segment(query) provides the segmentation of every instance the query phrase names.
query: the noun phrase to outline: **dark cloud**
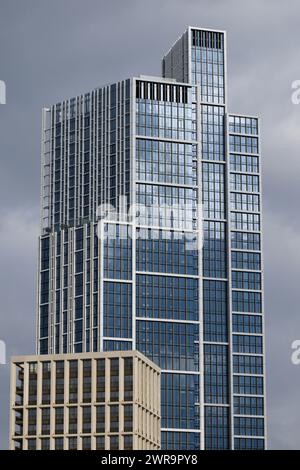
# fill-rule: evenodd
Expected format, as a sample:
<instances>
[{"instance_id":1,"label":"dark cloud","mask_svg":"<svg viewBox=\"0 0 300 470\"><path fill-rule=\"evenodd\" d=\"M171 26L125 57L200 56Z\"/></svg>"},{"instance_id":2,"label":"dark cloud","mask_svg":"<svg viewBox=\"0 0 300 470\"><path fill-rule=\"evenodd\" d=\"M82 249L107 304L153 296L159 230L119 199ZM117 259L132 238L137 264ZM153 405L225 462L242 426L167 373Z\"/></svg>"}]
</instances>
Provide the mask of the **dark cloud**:
<instances>
[{"instance_id":1,"label":"dark cloud","mask_svg":"<svg viewBox=\"0 0 300 470\"><path fill-rule=\"evenodd\" d=\"M299 77L300 37L298 33L300 8L298 0L290 0L286 6L281 0L252 0L252 2L195 0L113 0L109 2L102 0L0 0L0 78L7 83L7 104L0 107L0 153L1 157L0 186L1 211L0 215L1 297L0 338L6 340L9 355L34 352L35 278L38 225L40 138L41 107L109 82L139 74L160 74L160 58L189 24L228 30L229 105L232 112L258 114L262 117L264 175L265 232L266 321L267 343L269 441L272 448L300 448L298 433L300 410L298 403L300 379L300 367L292 366L290 360L291 342L300 337L300 322L298 292L300 273L300 227L298 203L300 197L299 180L300 170L299 147L300 107L291 104L291 82ZM0 447L7 447L8 423L8 367L0 366Z\"/></svg>"}]
</instances>

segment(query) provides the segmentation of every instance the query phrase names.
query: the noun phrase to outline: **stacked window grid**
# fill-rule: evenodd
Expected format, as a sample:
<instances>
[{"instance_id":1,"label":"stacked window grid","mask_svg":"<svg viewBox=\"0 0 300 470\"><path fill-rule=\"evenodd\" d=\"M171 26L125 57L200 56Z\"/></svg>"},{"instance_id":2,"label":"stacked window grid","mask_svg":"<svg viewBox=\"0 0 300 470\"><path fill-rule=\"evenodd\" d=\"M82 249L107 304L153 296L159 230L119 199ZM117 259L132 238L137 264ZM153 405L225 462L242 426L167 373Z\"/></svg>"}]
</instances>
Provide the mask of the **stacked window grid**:
<instances>
[{"instance_id":1,"label":"stacked window grid","mask_svg":"<svg viewBox=\"0 0 300 470\"><path fill-rule=\"evenodd\" d=\"M261 270L262 266L261 238L260 163L258 132L258 123L257 118L237 116L229 116L230 183L231 187L230 201L231 209L231 253L232 307L232 325L234 416L234 445L239 449L260 449L265 447L264 438L264 384L263 378L264 368L263 359L264 355L263 332L263 310L262 295L263 283Z\"/></svg>"},{"instance_id":2,"label":"stacked window grid","mask_svg":"<svg viewBox=\"0 0 300 470\"><path fill-rule=\"evenodd\" d=\"M147 228L137 228L136 235L136 267L137 271L145 271L159 273L169 273L187 275L197 275L198 271L197 240L196 234L192 232L185 232L165 230L158 230Z\"/></svg>"},{"instance_id":3,"label":"stacked window grid","mask_svg":"<svg viewBox=\"0 0 300 470\"><path fill-rule=\"evenodd\" d=\"M178 101L181 95L172 94L170 85L169 95L163 95L164 85L152 87L138 84L136 110L136 201L140 210L137 220L136 239L136 347L163 368L162 379L165 385L162 391L162 437L165 449L177 449L176 443L180 442L181 448L200 448L199 399L199 329L198 278L197 196L197 147L189 141L196 139L196 115L195 107L191 102L191 89L187 88L187 103L170 102L170 100ZM181 408L180 416L172 415ZM186 390L186 383L190 384L190 390Z\"/></svg>"},{"instance_id":4,"label":"stacked window grid","mask_svg":"<svg viewBox=\"0 0 300 470\"><path fill-rule=\"evenodd\" d=\"M130 166L130 79L60 103L44 111L42 141L42 227L43 233L53 230L60 230L64 225L73 226L86 221L95 221L97 206L107 201L116 206L120 194L129 196Z\"/></svg>"},{"instance_id":5,"label":"stacked window grid","mask_svg":"<svg viewBox=\"0 0 300 470\"><path fill-rule=\"evenodd\" d=\"M204 243L203 248L203 264L202 268L203 278L202 288L203 294L203 357L204 379L204 411L205 421L204 425L205 449L230 449L230 425L229 396L228 323L227 235L226 193L225 130L224 119L225 107L205 104L200 105L201 125L201 145L202 191ZM204 97L202 92L201 100L216 103L224 103L223 89L221 93L220 92L224 84L224 74L219 85L218 95L210 96ZM197 79L203 89L201 79L198 75ZM209 56L216 56L215 51L211 51ZM219 50L218 54L222 57L223 51Z\"/></svg>"},{"instance_id":6,"label":"stacked window grid","mask_svg":"<svg viewBox=\"0 0 300 470\"><path fill-rule=\"evenodd\" d=\"M193 84L200 84L201 96L201 100L204 102L223 104L225 99L225 88L224 77L225 73L224 68L224 37L223 33L207 31L192 30L191 66L191 79Z\"/></svg>"},{"instance_id":7,"label":"stacked window grid","mask_svg":"<svg viewBox=\"0 0 300 470\"><path fill-rule=\"evenodd\" d=\"M40 262L38 336L38 349L40 354L57 353L84 352L97 351L99 342L99 271L98 264L99 242L97 234L97 226L93 224L86 224L77 228L71 227L41 237L40 242L41 249Z\"/></svg>"},{"instance_id":8,"label":"stacked window grid","mask_svg":"<svg viewBox=\"0 0 300 470\"><path fill-rule=\"evenodd\" d=\"M180 185L196 186L197 182L197 167L196 150L195 145L163 141L141 139L137 139L136 158L137 179L141 181L150 181L161 183L172 183Z\"/></svg>"}]
</instances>

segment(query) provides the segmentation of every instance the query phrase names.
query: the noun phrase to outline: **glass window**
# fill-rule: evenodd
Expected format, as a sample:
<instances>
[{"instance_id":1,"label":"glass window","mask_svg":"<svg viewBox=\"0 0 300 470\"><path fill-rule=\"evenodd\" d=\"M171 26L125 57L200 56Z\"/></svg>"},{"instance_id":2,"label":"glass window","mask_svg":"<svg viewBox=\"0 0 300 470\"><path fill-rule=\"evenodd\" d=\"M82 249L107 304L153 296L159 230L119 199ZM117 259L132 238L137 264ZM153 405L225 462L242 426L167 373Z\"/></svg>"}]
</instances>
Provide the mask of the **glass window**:
<instances>
[{"instance_id":1,"label":"glass window","mask_svg":"<svg viewBox=\"0 0 300 470\"><path fill-rule=\"evenodd\" d=\"M64 403L64 361L57 361L56 364L56 398L55 402L58 404Z\"/></svg>"},{"instance_id":2,"label":"glass window","mask_svg":"<svg viewBox=\"0 0 300 470\"><path fill-rule=\"evenodd\" d=\"M105 436L97 436L96 439L96 450L105 450Z\"/></svg>"},{"instance_id":3,"label":"glass window","mask_svg":"<svg viewBox=\"0 0 300 470\"><path fill-rule=\"evenodd\" d=\"M110 450L119 450L119 436L110 436Z\"/></svg>"},{"instance_id":4,"label":"glass window","mask_svg":"<svg viewBox=\"0 0 300 470\"><path fill-rule=\"evenodd\" d=\"M89 437L82 437L82 450L91 450L91 438Z\"/></svg>"},{"instance_id":5,"label":"glass window","mask_svg":"<svg viewBox=\"0 0 300 470\"><path fill-rule=\"evenodd\" d=\"M91 407L87 406L84 406L82 409L82 413L83 425L82 432L85 433L91 433Z\"/></svg>"},{"instance_id":6,"label":"glass window","mask_svg":"<svg viewBox=\"0 0 300 470\"><path fill-rule=\"evenodd\" d=\"M110 400L113 401L119 401L119 359L117 358L115 359L111 359L110 362Z\"/></svg>"},{"instance_id":7,"label":"glass window","mask_svg":"<svg viewBox=\"0 0 300 470\"><path fill-rule=\"evenodd\" d=\"M63 434L64 432L64 408L62 407L57 407L59 408L55 408L55 434Z\"/></svg>"},{"instance_id":8,"label":"glass window","mask_svg":"<svg viewBox=\"0 0 300 470\"><path fill-rule=\"evenodd\" d=\"M124 400L127 401L132 401L133 397L133 362L132 358L128 357L124 359Z\"/></svg>"},{"instance_id":9,"label":"glass window","mask_svg":"<svg viewBox=\"0 0 300 470\"><path fill-rule=\"evenodd\" d=\"M83 363L83 402L86 403L91 402L91 360L84 360Z\"/></svg>"},{"instance_id":10,"label":"glass window","mask_svg":"<svg viewBox=\"0 0 300 470\"><path fill-rule=\"evenodd\" d=\"M97 402L104 402L105 400L105 359L98 359L97 362L97 389L96 396Z\"/></svg>"},{"instance_id":11,"label":"glass window","mask_svg":"<svg viewBox=\"0 0 300 470\"><path fill-rule=\"evenodd\" d=\"M132 450L133 448L133 436L131 435L124 435L124 450Z\"/></svg>"},{"instance_id":12,"label":"glass window","mask_svg":"<svg viewBox=\"0 0 300 470\"><path fill-rule=\"evenodd\" d=\"M132 405L124 405L124 411L123 409L124 415L124 431L127 432L131 432L133 429L133 409Z\"/></svg>"},{"instance_id":13,"label":"glass window","mask_svg":"<svg viewBox=\"0 0 300 470\"><path fill-rule=\"evenodd\" d=\"M35 405L37 402L37 363L29 363L29 394L28 401L29 405Z\"/></svg>"},{"instance_id":14,"label":"glass window","mask_svg":"<svg viewBox=\"0 0 300 470\"><path fill-rule=\"evenodd\" d=\"M72 403L77 403L78 401L78 362L79 361L75 360L69 362L69 402Z\"/></svg>"},{"instance_id":15,"label":"glass window","mask_svg":"<svg viewBox=\"0 0 300 470\"><path fill-rule=\"evenodd\" d=\"M42 365L42 404L50 404L50 398L51 388L50 390L51 384L51 366L50 362L43 362Z\"/></svg>"},{"instance_id":16,"label":"glass window","mask_svg":"<svg viewBox=\"0 0 300 470\"><path fill-rule=\"evenodd\" d=\"M50 408L42 408L41 412L42 414L42 434L45 435L50 434Z\"/></svg>"},{"instance_id":17,"label":"glass window","mask_svg":"<svg viewBox=\"0 0 300 470\"><path fill-rule=\"evenodd\" d=\"M110 432L119 432L119 406L117 405L111 405L110 408Z\"/></svg>"}]
</instances>

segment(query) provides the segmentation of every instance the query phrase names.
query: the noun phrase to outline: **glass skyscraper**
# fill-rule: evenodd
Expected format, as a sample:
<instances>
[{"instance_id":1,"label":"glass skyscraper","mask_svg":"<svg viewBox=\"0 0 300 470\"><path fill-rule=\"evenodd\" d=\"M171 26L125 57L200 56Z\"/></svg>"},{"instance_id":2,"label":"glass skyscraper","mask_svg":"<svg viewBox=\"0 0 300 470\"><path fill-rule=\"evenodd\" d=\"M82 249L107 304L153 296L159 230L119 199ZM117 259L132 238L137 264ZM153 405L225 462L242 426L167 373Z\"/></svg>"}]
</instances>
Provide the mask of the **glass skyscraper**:
<instances>
[{"instance_id":1,"label":"glass skyscraper","mask_svg":"<svg viewBox=\"0 0 300 470\"><path fill-rule=\"evenodd\" d=\"M54 354L137 349L161 367L162 449L262 449L266 447L264 356L263 279L259 121L257 117L229 114L227 109L226 32L189 27L162 60L162 78L141 76L105 86L53 106L43 112L42 150L41 225L38 290L37 354Z\"/></svg>"}]
</instances>

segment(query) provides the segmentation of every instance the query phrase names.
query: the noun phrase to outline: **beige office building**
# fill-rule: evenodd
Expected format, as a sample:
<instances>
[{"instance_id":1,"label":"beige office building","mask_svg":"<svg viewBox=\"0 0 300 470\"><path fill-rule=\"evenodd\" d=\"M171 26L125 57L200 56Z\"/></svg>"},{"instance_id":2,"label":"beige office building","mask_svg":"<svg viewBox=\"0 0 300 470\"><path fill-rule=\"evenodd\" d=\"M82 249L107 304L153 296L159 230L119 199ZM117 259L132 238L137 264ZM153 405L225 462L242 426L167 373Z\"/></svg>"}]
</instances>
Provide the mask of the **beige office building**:
<instances>
[{"instance_id":1,"label":"beige office building","mask_svg":"<svg viewBox=\"0 0 300 470\"><path fill-rule=\"evenodd\" d=\"M24 356L12 358L11 388L10 450L62 450L117 450L160 449L160 369L138 351L113 352L54 355Z\"/></svg>"}]
</instances>

